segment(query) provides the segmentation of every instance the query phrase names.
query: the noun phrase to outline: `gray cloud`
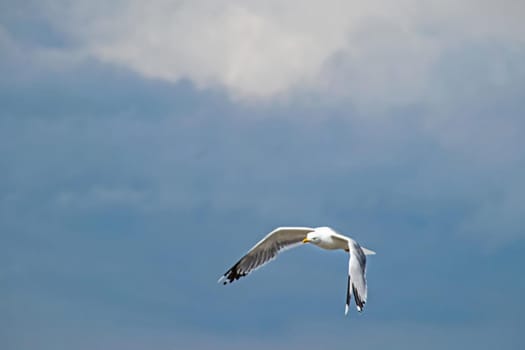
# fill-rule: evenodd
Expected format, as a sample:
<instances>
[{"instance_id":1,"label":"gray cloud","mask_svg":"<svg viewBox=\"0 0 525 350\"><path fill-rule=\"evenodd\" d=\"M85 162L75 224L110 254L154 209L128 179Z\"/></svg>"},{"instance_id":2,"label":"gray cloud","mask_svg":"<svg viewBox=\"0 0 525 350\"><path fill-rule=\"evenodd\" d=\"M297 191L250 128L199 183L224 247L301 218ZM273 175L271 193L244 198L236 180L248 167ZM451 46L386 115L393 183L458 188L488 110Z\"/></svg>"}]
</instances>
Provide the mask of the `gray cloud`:
<instances>
[{"instance_id":1,"label":"gray cloud","mask_svg":"<svg viewBox=\"0 0 525 350\"><path fill-rule=\"evenodd\" d=\"M305 7L297 14L287 5L229 2L224 7L201 2L163 2L159 7L124 1L114 4L47 1L2 11L0 71L0 170L0 251L0 339L8 341L8 349L40 348L116 348L231 347L319 348L315 337L304 337L320 325L334 326L332 348L347 347L349 336L369 348L400 347L464 348L468 346L522 348L523 280L518 278L523 261L523 180L525 174L523 128L525 77L517 6L510 2L475 2L480 11L470 11L471 2L413 5L411 0L388 8L367 3L354 12L329 6ZM250 278L226 289L214 284L218 277L255 240L276 225L331 225L380 253L369 262L370 304L365 314L342 320L345 256L304 249L292 250ZM310 19L312 14L334 19L328 26ZM217 36L217 51L208 36ZM260 55L252 61L243 51ZM131 31L140 16L144 24ZM293 58L281 66L282 56ZM170 23L173 12L180 22ZM30 20L22 25L12 18ZM149 55L152 48L164 55ZM232 340L230 334L245 334Z\"/></svg>"},{"instance_id":2,"label":"gray cloud","mask_svg":"<svg viewBox=\"0 0 525 350\"><path fill-rule=\"evenodd\" d=\"M56 328L52 325L47 327L47 331L33 333L16 343L12 343L12 349L21 349L30 348L37 344L48 344L58 350L74 347L81 349L148 349L152 347L159 349L188 348L197 349L244 349L248 347L252 349L317 349L324 346L334 349L345 349L349 345L374 349L383 349L387 346L396 348L459 349L475 345L479 349L492 349L500 345L508 349L520 349L523 345L518 326L509 327L495 322L490 323L480 322L474 325L428 326L410 323L376 323L372 326L367 325L368 321L362 319L356 322L345 320L345 326L338 322L312 324L302 321L284 325L280 332L271 336L234 331L225 334L185 332L175 327L139 327L111 326L112 332L107 332L108 322L96 325L88 321L76 321L75 327ZM85 329L89 332L78 332L77 329Z\"/></svg>"}]
</instances>

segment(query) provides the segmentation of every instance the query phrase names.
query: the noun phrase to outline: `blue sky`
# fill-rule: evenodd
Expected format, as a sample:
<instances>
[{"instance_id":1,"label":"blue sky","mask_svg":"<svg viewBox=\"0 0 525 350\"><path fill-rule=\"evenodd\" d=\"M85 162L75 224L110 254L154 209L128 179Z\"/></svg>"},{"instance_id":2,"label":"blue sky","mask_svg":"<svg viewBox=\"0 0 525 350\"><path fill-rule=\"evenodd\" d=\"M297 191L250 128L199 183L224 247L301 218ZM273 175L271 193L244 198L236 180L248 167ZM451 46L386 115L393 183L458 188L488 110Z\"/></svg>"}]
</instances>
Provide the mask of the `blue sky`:
<instances>
[{"instance_id":1,"label":"blue sky","mask_svg":"<svg viewBox=\"0 0 525 350\"><path fill-rule=\"evenodd\" d=\"M362 3L355 1L269 1L264 3L240 1L95 1L44 0L0 4L0 278L0 343L3 349L266 349L305 349L358 347L406 349L523 348L525 213L525 67L523 6L513 1L414 1ZM343 317L347 256L308 247L289 251L253 275L225 288L216 279L254 243L276 226L298 226L331 226L379 253L368 262L369 302L364 313Z\"/></svg>"}]
</instances>

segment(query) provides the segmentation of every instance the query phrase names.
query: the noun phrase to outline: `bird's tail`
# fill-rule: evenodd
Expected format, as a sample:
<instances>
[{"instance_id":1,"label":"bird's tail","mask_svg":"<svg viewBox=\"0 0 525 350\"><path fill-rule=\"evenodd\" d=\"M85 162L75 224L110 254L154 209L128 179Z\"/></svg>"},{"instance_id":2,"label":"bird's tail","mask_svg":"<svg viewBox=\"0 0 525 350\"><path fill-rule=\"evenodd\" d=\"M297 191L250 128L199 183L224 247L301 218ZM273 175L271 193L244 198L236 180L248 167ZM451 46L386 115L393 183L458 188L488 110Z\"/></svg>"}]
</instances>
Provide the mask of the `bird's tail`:
<instances>
[{"instance_id":1,"label":"bird's tail","mask_svg":"<svg viewBox=\"0 0 525 350\"><path fill-rule=\"evenodd\" d=\"M376 253L376 252L363 247L361 247L362 250L365 255L375 255Z\"/></svg>"}]
</instances>

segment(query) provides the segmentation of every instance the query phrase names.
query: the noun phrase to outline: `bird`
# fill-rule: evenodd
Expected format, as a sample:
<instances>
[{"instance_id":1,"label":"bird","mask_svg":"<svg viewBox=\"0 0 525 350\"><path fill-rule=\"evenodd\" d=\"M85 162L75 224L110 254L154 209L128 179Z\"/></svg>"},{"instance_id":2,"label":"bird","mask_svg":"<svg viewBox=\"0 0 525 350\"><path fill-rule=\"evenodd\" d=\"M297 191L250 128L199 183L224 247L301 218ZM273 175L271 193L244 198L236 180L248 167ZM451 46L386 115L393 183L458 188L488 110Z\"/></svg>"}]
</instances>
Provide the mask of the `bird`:
<instances>
[{"instance_id":1,"label":"bird","mask_svg":"<svg viewBox=\"0 0 525 350\"><path fill-rule=\"evenodd\" d=\"M339 233L328 226L314 228L306 227L278 227L268 234L256 244L228 270L219 278L218 283L229 284L247 275L276 258L281 251L309 243L328 250L343 250L349 253L348 273L345 308L345 315L348 314L352 294L353 294L357 310L362 312L367 300L366 265L366 255L376 255L374 251L360 246L355 240Z\"/></svg>"}]
</instances>

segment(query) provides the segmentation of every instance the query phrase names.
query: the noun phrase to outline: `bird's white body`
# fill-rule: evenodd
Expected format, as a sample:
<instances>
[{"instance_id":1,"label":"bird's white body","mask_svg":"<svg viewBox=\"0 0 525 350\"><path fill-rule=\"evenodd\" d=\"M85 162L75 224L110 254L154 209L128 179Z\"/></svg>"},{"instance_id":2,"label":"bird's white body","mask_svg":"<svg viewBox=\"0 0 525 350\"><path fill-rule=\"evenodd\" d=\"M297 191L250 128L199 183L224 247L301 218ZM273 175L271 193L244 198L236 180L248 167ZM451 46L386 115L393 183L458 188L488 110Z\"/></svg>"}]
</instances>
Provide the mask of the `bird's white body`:
<instances>
[{"instance_id":1,"label":"bird's white body","mask_svg":"<svg viewBox=\"0 0 525 350\"><path fill-rule=\"evenodd\" d=\"M307 238L309 243L313 243L321 248L329 250L334 250L341 249L347 251L351 250L353 245L358 243L351 238L338 233L329 227L318 227L312 232L307 234ZM360 247L363 251L365 255L373 255L376 253L366 248ZM319 241L315 242L311 237L319 237Z\"/></svg>"},{"instance_id":2,"label":"bird's white body","mask_svg":"<svg viewBox=\"0 0 525 350\"><path fill-rule=\"evenodd\" d=\"M373 255L375 252L362 247L354 240L338 233L330 227L320 227L316 228L302 227L281 227L274 230L262 239L231 268L218 280L225 284L230 283L246 275L275 258L280 251L289 248L296 246L301 243L310 243L324 249L331 250L341 249L350 253L349 262L347 292L345 308L345 314L348 313L350 300L353 293L358 311L362 311L364 305L367 299L366 270L366 255Z\"/></svg>"},{"instance_id":3,"label":"bird's white body","mask_svg":"<svg viewBox=\"0 0 525 350\"><path fill-rule=\"evenodd\" d=\"M348 250L348 244L343 240L338 240L334 238L337 233L331 229L327 227L321 227L316 229L310 236L314 235L320 238L319 243L313 243L323 249L332 250L338 250L336 249Z\"/></svg>"}]
</instances>

